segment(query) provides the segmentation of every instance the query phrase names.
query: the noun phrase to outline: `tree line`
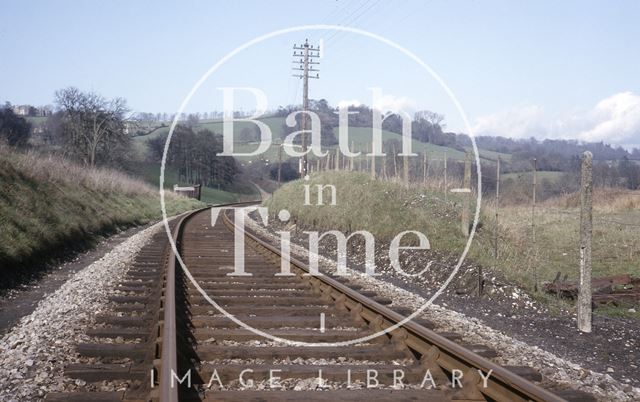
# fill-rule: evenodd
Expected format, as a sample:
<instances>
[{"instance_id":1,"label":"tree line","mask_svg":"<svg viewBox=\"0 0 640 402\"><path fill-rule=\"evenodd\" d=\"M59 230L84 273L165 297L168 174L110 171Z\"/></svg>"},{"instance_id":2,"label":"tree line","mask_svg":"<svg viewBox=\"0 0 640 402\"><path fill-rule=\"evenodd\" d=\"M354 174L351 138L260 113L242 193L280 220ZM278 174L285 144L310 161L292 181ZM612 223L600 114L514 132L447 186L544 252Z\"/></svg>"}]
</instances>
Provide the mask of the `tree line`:
<instances>
[{"instance_id":1,"label":"tree line","mask_svg":"<svg viewBox=\"0 0 640 402\"><path fill-rule=\"evenodd\" d=\"M40 138L48 150L89 166L108 165L122 168L127 166L134 158L131 138L141 117L152 118L151 114L134 117L123 98L109 99L93 91L82 91L74 87L69 87L55 92L54 98L55 112L48 117L41 127ZM230 184L239 170L233 157L222 157L218 155L222 150L222 137L208 130L194 131L199 122L199 115L186 115L185 123L180 123L174 132L167 156L167 165L177 172L180 180L190 183L199 183L211 187L220 187ZM7 103L0 110L0 138L12 146L27 147L33 127L27 120L13 112L11 105ZM151 158L155 161L161 161L166 135L149 140L147 145L151 152ZM153 115L158 119L164 115Z\"/></svg>"},{"instance_id":2,"label":"tree line","mask_svg":"<svg viewBox=\"0 0 640 402\"><path fill-rule=\"evenodd\" d=\"M203 129L195 131L193 126L182 124L178 124L173 132L166 157L166 165L176 170L180 180L190 183L198 183L208 187L215 187L220 188L232 183L234 177L238 172L238 167L233 157L219 155L223 150L223 144L222 137L207 129ZM164 152L167 134L148 139L147 145L151 153L151 158L157 162L161 161Z\"/></svg>"},{"instance_id":3,"label":"tree line","mask_svg":"<svg viewBox=\"0 0 640 402\"><path fill-rule=\"evenodd\" d=\"M411 124L412 138L419 141L463 150L463 146L456 144L456 134L444 132L444 115L425 110L414 114ZM311 99L308 108L319 116L321 123L321 141L323 145L334 145L338 143L333 130L339 126L338 108L330 106L326 99L315 100ZM369 128L373 126L373 109L366 105L351 105L348 111L357 113L349 114L348 120L349 127L364 127ZM382 125L382 129L402 135L402 119L399 114L391 113L385 113ZM301 108L296 105L289 105L285 107L279 107L272 115L276 117L285 117ZM298 118L298 124L293 128L283 124L282 134L284 137L292 132L302 129Z\"/></svg>"},{"instance_id":4,"label":"tree line","mask_svg":"<svg viewBox=\"0 0 640 402\"><path fill-rule=\"evenodd\" d=\"M16 115L12 109L11 104L5 102L5 106L0 107L0 139L1 139L11 146L20 147L26 146L29 140L31 129L31 125L23 117Z\"/></svg>"},{"instance_id":5,"label":"tree line","mask_svg":"<svg viewBox=\"0 0 640 402\"><path fill-rule=\"evenodd\" d=\"M90 166L119 164L128 156L130 149L130 139L126 132L125 122L129 111L126 102L123 98L108 99L94 92L83 92L73 86L55 92L55 103L56 111L48 116L44 123L38 127L40 134L39 139L46 146L47 150ZM0 111L0 135L12 146L24 147L28 145L34 127L22 117L14 114L8 103Z\"/></svg>"},{"instance_id":6,"label":"tree line","mask_svg":"<svg viewBox=\"0 0 640 402\"><path fill-rule=\"evenodd\" d=\"M72 86L55 92L55 112L42 123L40 138L57 152L91 166L100 165L112 165L121 166L131 159L131 138L136 130L145 134L155 126L141 127L140 122L166 120L175 116L164 113L131 113L124 98L108 99L94 92L84 92ZM574 140L550 139L516 139L488 136L476 137L476 143L480 149L510 154L510 160L503 164L503 173L531 171L531 160L536 157L538 170L565 172L567 176L563 183L568 186L579 169L581 153L587 150L594 154L594 179L596 185L619 186L635 189L640 188L640 149L627 150L604 143L587 143ZM169 164L177 170L181 178L190 182L201 182L206 185L221 186L229 183L239 170L232 158L220 158L221 138L208 130L196 130L202 118L221 117L219 112L205 114L195 113L182 115L169 151ZM417 141L454 148L463 151L471 146L469 136L445 131L444 115L426 110L414 114L411 123L411 136ZM12 111L10 104L0 108L0 138L14 146L27 146L33 128L26 120ZM310 109L319 116L321 124L321 141L324 146L332 146L338 143L335 133L339 118L336 107L332 107L325 99L310 100ZM374 111L366 105L350 106L349 123L349 127L371 127ZM386 113L382 128L398 134L402 134L402 117L393 113ZM249 142L259 140L258 128L250 124L241 129L237 140ZM156 162L160 157L159 151L165 139L161 136L150 141L148 145ZM276 109L270 116L283 117L300 110L299 106L290 105ZM284 124L280 133L282 137L301 129L301 114L294 128ZM295 160L281 174L289 178L296 171ZM398 160L396 165L401 166L402 161ZM300 135L295 139L300 143ZM486 188L492 188L488 182Z\"/></svg>"}]
</instances>

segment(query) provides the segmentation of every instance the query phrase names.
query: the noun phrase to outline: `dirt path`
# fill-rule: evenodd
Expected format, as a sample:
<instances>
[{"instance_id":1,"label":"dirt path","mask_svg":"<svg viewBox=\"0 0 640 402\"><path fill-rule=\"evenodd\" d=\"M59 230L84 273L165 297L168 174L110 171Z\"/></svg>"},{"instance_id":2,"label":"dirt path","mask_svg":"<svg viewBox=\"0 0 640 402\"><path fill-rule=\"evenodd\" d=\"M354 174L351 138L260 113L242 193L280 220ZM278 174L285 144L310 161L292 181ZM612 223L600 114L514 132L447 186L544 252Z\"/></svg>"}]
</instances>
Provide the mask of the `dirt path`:
<instances>
[{"instance_id":1,"label":"dirt path","mask_svg":"<svg viewBox=\"0 0 640 402\"><path fill-rule=\"evenodd\" d=\"M101 258L119 244L150 225L146 225L129 229L109 237L98 244L95 248L79 254L68 261L51 269L41 277L33 282L10 291L0 299L0 335L4 335L23 317L32 313L41 300L58 289L74 274Z\"/></svg>"}]
</instances>

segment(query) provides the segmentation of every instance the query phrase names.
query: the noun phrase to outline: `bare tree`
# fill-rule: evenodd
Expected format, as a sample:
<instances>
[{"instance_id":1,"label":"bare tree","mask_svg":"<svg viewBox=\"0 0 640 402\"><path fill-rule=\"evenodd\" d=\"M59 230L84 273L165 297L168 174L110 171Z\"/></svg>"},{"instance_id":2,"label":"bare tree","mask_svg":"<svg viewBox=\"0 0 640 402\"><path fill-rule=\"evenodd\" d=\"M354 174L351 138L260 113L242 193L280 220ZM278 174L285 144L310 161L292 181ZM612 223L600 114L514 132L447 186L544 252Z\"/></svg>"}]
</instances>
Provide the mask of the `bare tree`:
<instances>
[{"instance_id":1,"label":"bare tree","mask_svg":"<svg viewBox=\"0 0 640 402\"><path fill-rule=\"evenodd\" d=\"M116 98L109 100L94 92L82 92L74 86L55 92L55 104L62 113L62 136L68 151L74 154L88 165L95 166L99 159L106 161L118 156L118 152L123 150L129 138L126 133L125 124L125 115L128 111L125 100L121 98Z\"/></svg>"},{"instance_id":2,"label":"bare tree","mask_svg":"<svg viewBox=\"0 0 640 402\"><path fill-rule=\"evenodd\" d=\"M185 125L191 128L194 128L198 126L200 121L200 114L198 113L191 113L187 115Z\"/></svg>"},{"instance_id":3,"label":"bare tree","mask_svg":"<svg viewBox=\"0 0 640 402\"><path fill-rule=\"evenodd\" d=\"M440 145L445 145L437 139L442 136L442 130L445 125L443 122L444 120L444 115L426 110L415 112L414 120L412 124L412 136L418 140L424 142L435 143L440 142Z\"/></svg>"},{"instance_id":4,"label":"bare tree","mask_svg":"<svg viewBox=\"0 0 640 402\"><path fill-rule=\"evenodd\" d=\"M443 122L445 118L445 116L441 114L431 111L426 110L420 111L415 113L415 120L419 120L422 119L427 121L433 126L438 126L442 128L446 126Z\"/></svg>"}]
</instances>

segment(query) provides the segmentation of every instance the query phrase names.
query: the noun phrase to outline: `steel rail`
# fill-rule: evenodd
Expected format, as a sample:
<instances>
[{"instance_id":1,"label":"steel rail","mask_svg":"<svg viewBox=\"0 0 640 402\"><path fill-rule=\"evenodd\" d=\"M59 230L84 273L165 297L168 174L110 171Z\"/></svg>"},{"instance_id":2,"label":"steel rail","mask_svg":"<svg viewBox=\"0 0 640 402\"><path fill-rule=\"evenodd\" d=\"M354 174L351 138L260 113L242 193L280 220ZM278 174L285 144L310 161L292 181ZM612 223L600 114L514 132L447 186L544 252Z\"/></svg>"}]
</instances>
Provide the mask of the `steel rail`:
<instances>
[{"instance_id":1,"label":"steel rail","mask_svg":"<svg viewBox=\"0 0 640 402\"><path fill-rule=\"evenodd\" d=\"M161 354L159 383L160 393L159 397L161 402L178 402L178 388L175 384L174 379L178 374L178 359L177 336L176 309L176 266L177 258L173 248L171 246L167 263L165 278L165 285L162 304L163 310L163 316L161 336L159 340ZM245 206L258 203L261 201L249 201L234 203L212 205L182 214L172 234L172 240L178 250L180 243L185 224L192 217L213 207L218 207Z\"/></svg>"},{"instance_id":2,"label":"steel rail","mask_svg":"<svg viewBox=\"0 0 640 402\"><path fill-rule=\"evenodd\" d=\"M480 387L479 391L488 397L498 401L532 400L537 401L566 402L566 400L522 377L415 322L409 321L391 333L397 333L403 329L408 332L404 338L408 347L422 356L432 356L436 364L445 370L460 369L461 365L469 368L482 370L485 374L491 372L487 388ZM402 321L405 317L327 276L311 276L312 280L320 281L329 291L327 292L335 302L343 304L352 312L359 312L360 316L371 322L378 317L382 317L377 324L380 328L388 328ZM281 258L280 250L255 234L249 228L244 228L244 235L277 256ZM310 273L307 264L291 256L290 261L291 265L306 273ZM227 226L236 227L226 214L222 214Z\"/></svg>"},{"instance_id":3,"label":"steel rail","mask_svg":"<svg viewBox=\"0 0 640 402\"><path fill-rule=\"evenodd\" d=\"M175 279L176 256L172 246L167 263L165 278L165 286L163 294L163 312L162 333L160 341L161 345L161 368L159 381L160 389L160 402L178 402L178 387L174 386L173 379L178 372L177 353L177 339L176 306ZM185 213L180 219L177 224L172 235L172 239L177 248L180 235L182 231L183 223L190 217L201 211L201 210Z\"/></svg>"}]
</instances>

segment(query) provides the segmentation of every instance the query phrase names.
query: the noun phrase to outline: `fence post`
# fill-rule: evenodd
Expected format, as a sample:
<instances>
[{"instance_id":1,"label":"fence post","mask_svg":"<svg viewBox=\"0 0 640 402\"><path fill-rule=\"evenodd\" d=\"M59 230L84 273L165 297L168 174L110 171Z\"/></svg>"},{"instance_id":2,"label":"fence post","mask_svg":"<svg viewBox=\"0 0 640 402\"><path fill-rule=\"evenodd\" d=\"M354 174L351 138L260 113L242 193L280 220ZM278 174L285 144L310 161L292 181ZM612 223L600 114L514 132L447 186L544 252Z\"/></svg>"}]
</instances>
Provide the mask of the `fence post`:
<instances>
[{"instance_id":1,"label":"fence post","mask_svg":"<svg viewBox=\"0 0 640 402\"><path fill-rule=\"evenodd\" d=\"M397 161L396 156L397 158L395 146L396 145L392 144L393 166L394 164L394 180L397 180L398 176Z\"/></svg>"},{"instance_id":2,"label":"fence post","mask_svg":"<svg viewBox=\"0 0 640 402\"><path fill-rule=\"evenodd\" d=\"M538 292L538 284L537 261L537 252L536 237L535 214L537 186L537 158L533 158L533 166L532 193L532 211L531 216L532 238L533 265L534 285L534 292Z\"/></svg>"},{"instance_id":3,"label":"fence post","mask_svg":"<svg viewBox=\"0 0 640 402\"><path fill-rule=\"evenodd\" d=\"M461 217L461 228L462 232L465 236L469 236L470 203L471 195L470 191L467 193L462 193L463 197L463 207ZM471 185L471 165L470 154L467 152L465 155L464 170L463 189L470 189Z\"/></svg>"},{"instance_id":4,"label":"fence post","mask_svg":"<svg viewBox=\"0 0 640 402\"><path fill-rule=\"evenodd\" d=\"M352 171L354 170L354 161L355 157L351 156L349 160L349 170ZM350 147L351 152L355 152L355 148L354 141L352 141L351 144L351 149Z\"/></svg>"},{"instance_id":5,"label":"fence post","mask_svg":"<svg viewBox=\"0 0 640 402\"><path fill-rule=\"evenodd\" d=\"M426 186L427 178L427 152L425 149L423 156L423 184L425 184Z\"/></svg>"},{"instance_id":6,"label":"fence post","mask_svg":"<svg viewBox=\"0 0 640 402\"><path fill-rule=\"evenodd\" d=\"M374 152L374 145L372 141L371 146L371 166L370 164L371 170L371 178L374 179L376 178L376 163Z\"/></svg>"},{"instance_id":7,"label":"fence post","mask_svg":"<svg viewBox=\"0 0 640 402\"><path fill-rule=\"evenodd\" d=\"M446 203L447 201L448 196L447 176L447 154L445 150L444 152L444 199Z\"/></svg>"},{"instance_id":8,"label":"fence post","mask_svg":"<svg viewBox=\"0 0 640 402\"><path fill-rule=\"evenodd\" d=\"M592 247L592 191L593 187L592 166L592 155L590 151L583 152L581 174L581 203L580 226L580 282L578 298L578 329L583 332L590 333L592 330L592 277L591 257Z\"/></svg>"},{"instance_id":9,"label":"fence post","mask_svg":"<svg viewBox=\"0 0 640 402\"><path fill-rule=\"evenodd\" d=\"M279 185L281 182L281 175L282 157L282 145L279 145L278 150L278 164L277 179Z\"/></svg>"},{"instance_id":10,"label":"fence post","mask_svg":"<svg viewBox=\"0 0 640 402\"><path fill-rule=\"evenodd\" d=\"M403 159L403 180L405 187L409 187L409 156L404 154Z\"/></svg>"},{"instance_id":11,"label":"fence post","mask_svg":"<svg viewBox=\"0 0 640 402\"><path fill-rule=\"evenodd\" d=\"M495 230L494 237L495 235L494 244L494 255L497 260L499 255L498 253L499 229L498 224L499 226L499 205L500 183L500 177L501 161L499 155L497 159L496 184L496 195L495 218Z\"/></svg>"},{"instance_id":12,"label":"fence post","mask_svg":"<svg viewBox=\"0 0 640 402\"><path fill-rule=\"evenodd\" d=\"M387 158L386 153L383 157L382 162L382 179L386 181L387 181L387 170L386 166L387 162Z\"/></svg>"}]
</instances>

